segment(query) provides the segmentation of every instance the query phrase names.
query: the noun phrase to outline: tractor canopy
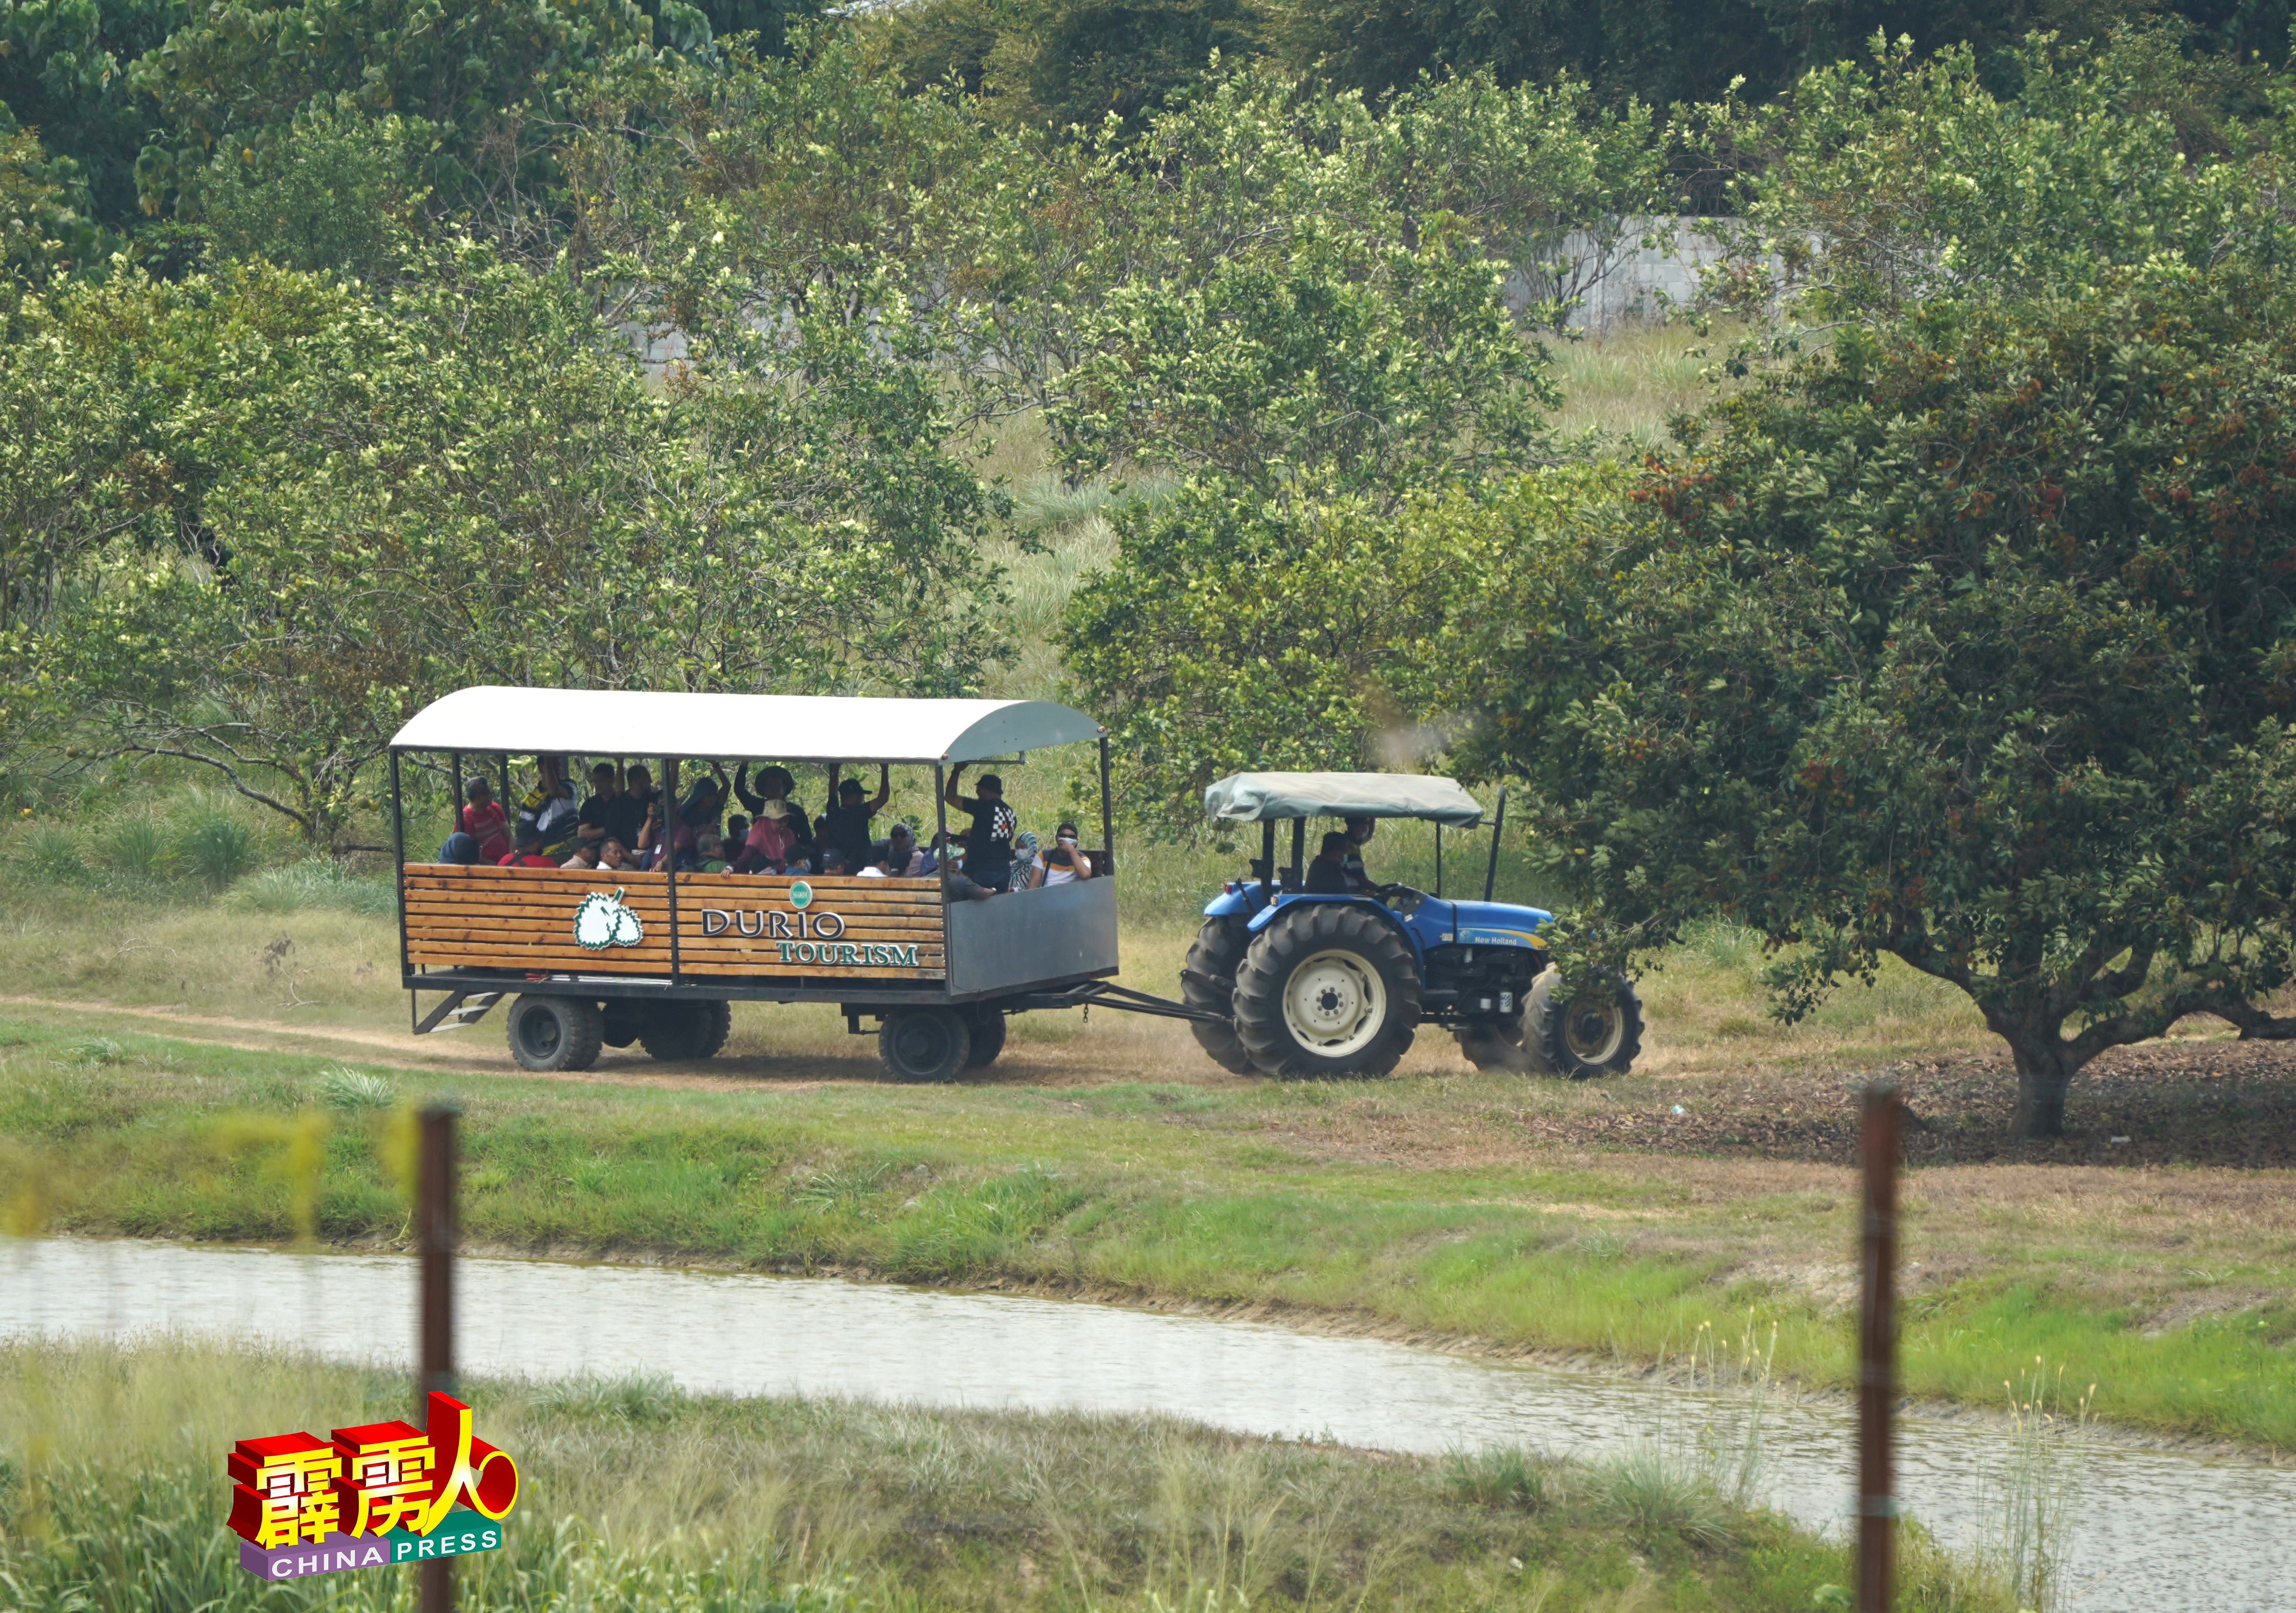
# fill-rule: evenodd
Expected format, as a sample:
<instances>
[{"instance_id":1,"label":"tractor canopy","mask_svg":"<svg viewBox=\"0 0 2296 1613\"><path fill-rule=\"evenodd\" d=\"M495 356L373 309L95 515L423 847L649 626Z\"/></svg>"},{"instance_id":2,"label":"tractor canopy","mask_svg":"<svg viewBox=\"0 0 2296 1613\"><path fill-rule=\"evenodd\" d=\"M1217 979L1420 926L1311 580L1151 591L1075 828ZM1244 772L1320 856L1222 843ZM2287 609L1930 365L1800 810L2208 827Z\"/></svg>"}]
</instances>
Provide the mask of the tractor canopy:
<instances>
[{"instance_id":1,"label":"tractor canopy","mask_svg":"<svg viewBox=\"0 0 2296 1613\"><path fill-rule=\"evenodd\" d=\"M1483 816L1479 804L1455 781L1440 777L1368 773L1268 773L1237 774L1210 785L1204 793L1208 816L1215 822L1248 823L1324 815L1423 819L1458 828L1476 828Z\"/></svg>"}]
</instances>

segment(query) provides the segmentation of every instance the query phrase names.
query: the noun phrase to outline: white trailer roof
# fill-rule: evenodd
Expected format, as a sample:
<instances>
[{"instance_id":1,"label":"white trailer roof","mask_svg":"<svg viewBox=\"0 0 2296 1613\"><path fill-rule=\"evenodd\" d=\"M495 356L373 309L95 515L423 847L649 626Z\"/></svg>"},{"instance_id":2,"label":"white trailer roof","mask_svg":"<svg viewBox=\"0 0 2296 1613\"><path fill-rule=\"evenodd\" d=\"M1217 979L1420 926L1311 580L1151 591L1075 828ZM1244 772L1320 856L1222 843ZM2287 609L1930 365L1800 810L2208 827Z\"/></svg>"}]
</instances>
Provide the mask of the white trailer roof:
<instances>
[{"instance_id":1,"label":"white trailer roof","mask_svg":"<svg viewBox=\"0 0 2296 1613\"><path fill-rule=\"evenodd\" d=\"M1103 736L1103 729L1089 716L1054 702L1020 700L890 699L476 686L442 697L414 716L392 738L392 749L723 759L731 761L948 763L975 761Z\"/></svg>"},{"instance_id":2,"label":"white trailer roof","mask_svg":"<svg viewBox=\"0 0 2296 1613\"><path fill-rule=\"evenodd\" d=\"M1249 822L1320 815L1421 818L1461 828L1476 827L1482 815L1480 806L1456 782L1441 777L1365 773L1256 773L1233 775L1209 787L1204 794L1208 815L1216 821Z\"/></svg>"}]
</instances>

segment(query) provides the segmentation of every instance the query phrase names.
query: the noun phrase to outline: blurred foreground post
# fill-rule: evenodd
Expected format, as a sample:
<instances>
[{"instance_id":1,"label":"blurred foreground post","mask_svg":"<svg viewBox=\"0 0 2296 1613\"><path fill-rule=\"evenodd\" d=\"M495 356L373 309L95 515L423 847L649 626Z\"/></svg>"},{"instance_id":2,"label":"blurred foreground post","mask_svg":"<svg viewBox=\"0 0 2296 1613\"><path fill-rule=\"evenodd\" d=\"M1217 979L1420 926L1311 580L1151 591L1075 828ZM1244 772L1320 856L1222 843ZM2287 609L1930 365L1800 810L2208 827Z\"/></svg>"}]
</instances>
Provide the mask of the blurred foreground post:
<instances>
[{"instance_id":1,"label":"blurred foreground post","mask_svg":"<svg viewBox=\"0 0 2296 1613\"><path fill-rule=\"evenodd\" d=\"M450 1105L432 1105L421 1111L416 1224L420 1295L415 1423L428 1428L428 1395L434 1390L454 1393L454 1263L456 1243L456 1109ZM451 1613L455 1601L452 1560L430 1560L418 1563L418 1603L420 1613Z\"/></svg>"},{"instance_id":2,"label":"blurred foreground post","mask_svg":"<svg viewBox=\"0 0 2296 1613\"><path fill-rule=\"evenodd\" d=\"M1877 1081L1865 1092L1861 1134L1864 1191L1859 1394L1859 1498L1857 1525L1857 1613L1887 1613L1891 1609L1896 1503L1893 1490L1893 1415L1898 1389L1895 1269L1897 1256L1897 1182L1902 1110L1895 1085Z\"/></svg>"}]
</instances>

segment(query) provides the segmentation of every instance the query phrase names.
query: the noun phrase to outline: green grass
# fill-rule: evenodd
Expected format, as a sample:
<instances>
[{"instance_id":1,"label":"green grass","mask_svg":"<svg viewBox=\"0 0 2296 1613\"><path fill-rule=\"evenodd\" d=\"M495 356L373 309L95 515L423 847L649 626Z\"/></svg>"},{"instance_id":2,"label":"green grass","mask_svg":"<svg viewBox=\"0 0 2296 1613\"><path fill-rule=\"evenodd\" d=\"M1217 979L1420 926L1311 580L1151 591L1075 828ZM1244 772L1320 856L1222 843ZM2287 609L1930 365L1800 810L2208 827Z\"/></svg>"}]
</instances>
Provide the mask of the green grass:
<instances>
[{"instance_id":1,"label":"green grass","mask_svg":"<svg viewBox=\"0 0 2296 1613\"><path fill-rule=\"evenodd\" d=\"M1688 1159L1545 1152L1530 1143L1539 1113L1616 1102L1603 1093L1472 1076L1396 1080L1374 1087L1134 1081L922 1090L840 1081L676 1089L464 1072L398 1075L394 1091L408 1102L450 1086L465 1109L463 1227L482 1247L676 1257L800 1272L831 1268L935 1284L1007 1281L1366 1318L1396 1329L1643 1361L1683 1355L1697 1339L1776 1325L1775 1370L1821 1385L1850 1381L1851 1317L1803 1272L1848 1259L1854 1228L1846 1179L1751 1160L1719 1175ZM318 1236L346 1244L396 1241L406 1212L386 1167L396 1119L335 1058L254 1052L27 1018L0 1026L0 1192L15 1219L85 1232L281 1242L295 1235L291 1117L326 1127L312 1197ZM1913 1290L1904 1339L1909 1389L1982 1404L2037 1355L2097 1383L2103 1418L2296 1445L2296 1310L2272 1299L2159 1327L2132 1294L2200 1268L2210 1284L2284 1295L2290 1240L2224 1215L2152 1226L2144 1205L2068 1220L2056 1205L1945 1192L1917 1171L1908 1183L1908 1256L1970 1273ZM1479 1148L1395 1163L1430 1138L1477 1138Z\"/></svg>"},{"instance_id":2,"label":"green grass","mask_svg":"<svg viewBox=\"0 0 2296 1613\"><path fill-rule=\"evenodd\" d=\"M1436 1462L1230 1436L1160 1419L922 1411L840 1402L688 1397L654 1380L465 1386L481 1434L520 1462L522 1499L505 1522L505 1549L461 1564L459 1604L467 1610L615 1609L620 1613L790 1613L799 1609L1393 1609L1797 1610L1848 1574L1842 1551L1723 1502L1695 1472L1643 1458L1595 1469L1512 1455L1539 1476L1532 1489L1481 1481L1509 1460ZM222 1456L236 1438L405 1416L406 1379L283 1357L169 1341L135 1348L0 1347L0 1607L102 1612L331 1607L354 1613L404 1607L409 1576L385 1569L264 1586L242 1572L225 1527ZM1997 1592L1915 1543L1901 1606L1918 1613L2006 1609Z\"/></svg>"}]
</instances>

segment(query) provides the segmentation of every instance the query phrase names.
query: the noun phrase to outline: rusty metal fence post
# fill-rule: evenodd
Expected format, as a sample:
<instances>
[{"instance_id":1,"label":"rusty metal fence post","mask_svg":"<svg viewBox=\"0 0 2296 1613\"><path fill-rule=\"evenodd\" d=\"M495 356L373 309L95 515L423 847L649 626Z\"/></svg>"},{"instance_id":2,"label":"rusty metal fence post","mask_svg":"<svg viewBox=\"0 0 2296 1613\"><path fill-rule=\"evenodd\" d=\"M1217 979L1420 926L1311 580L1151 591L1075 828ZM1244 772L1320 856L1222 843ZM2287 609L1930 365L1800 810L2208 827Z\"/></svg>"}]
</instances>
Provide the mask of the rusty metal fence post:
<instances>
[{"instance_id":1,"label":"rusty metal fence post","mask_svg":"<svg viewBox=\"0 0 2296 1613\"><path fill-rule=\"evenodd\" d=\"M420 1299L415 1421L418 1427L428 1427L428 1396L434 1390L455 1394L454 1265L458 1237L456 1221L456 1109L449 1105L432 1105L421 1111L416 1223ZM419 1613L453 1613L455 1600L454 1564L451 1560L429 1560L417 1564Z\"/></svg>"},{"instance_id":2,"label":"rusty metal fence post","mask_svg":"<svg viewBox=\"0 0 2296 1613\"><path fill-rule=\"evenodd\" d=\"M1897 1188L1903 1107L1893 1083L1876 1082L1865 1092L1861 1130L1864 1198L1862 1229L1857 1600L1857 1613L1889 1613L1892 1604L1895 1520L1893 1419L1898 1391L1897 1244Z\"/></svg>"}]
</instances>

